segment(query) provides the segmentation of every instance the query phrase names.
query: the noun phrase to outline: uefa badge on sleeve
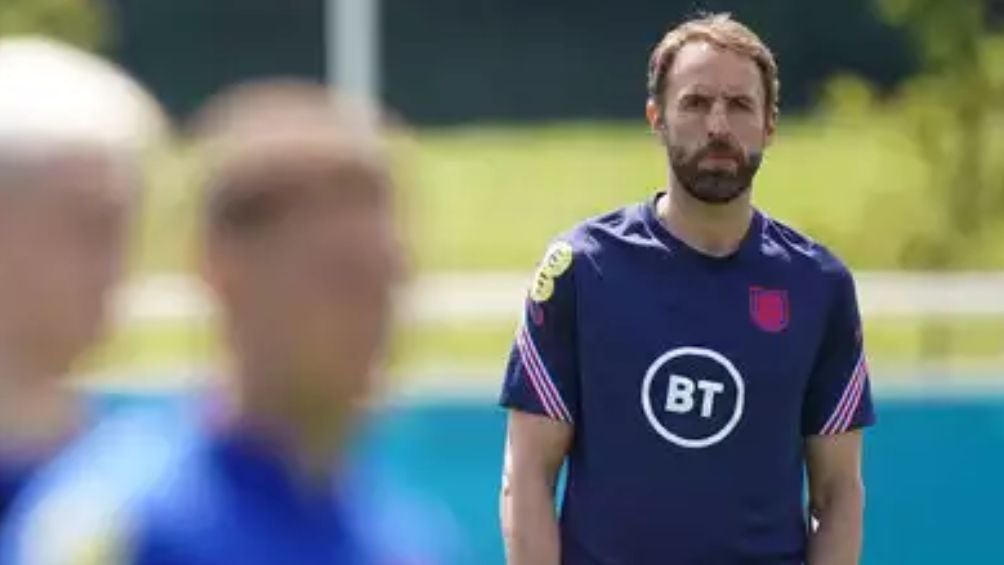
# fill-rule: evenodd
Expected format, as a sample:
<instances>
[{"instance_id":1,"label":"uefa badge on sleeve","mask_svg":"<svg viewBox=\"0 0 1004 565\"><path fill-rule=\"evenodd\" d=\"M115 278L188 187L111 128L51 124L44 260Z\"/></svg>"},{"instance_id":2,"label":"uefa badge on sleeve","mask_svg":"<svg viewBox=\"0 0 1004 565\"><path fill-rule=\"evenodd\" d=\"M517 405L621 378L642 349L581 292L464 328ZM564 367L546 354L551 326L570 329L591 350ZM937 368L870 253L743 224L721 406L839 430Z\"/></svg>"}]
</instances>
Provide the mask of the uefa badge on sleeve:
<instances>
[{"instance_id":1,"label":"uefa badge on sleeve","mask_svg":"<svg viewBox=\"0 0 1004 565\"><path fill-rule=\"evenodd\" d=\"M529 294L532 301L536 303L542 303L550 299L554 292L555 280L568 270L572 263L573 257L573 248L568 242L558 241L549 247L543 259L536 270Z\"/></svg>"},{"instance_id":2,"label":"uefa badge on sleeve","mask_svg":"<svg viewBox=\"0 0 1004 565\"><path fill-rule=\"evenodd\" d=\"M789 323L790 313L788 294L786 290L774 289L768 289L754 286L750 288L750 313L752 321L763 331L771 333L779 333L786 329Z\"/></svg>"}]
</instances>

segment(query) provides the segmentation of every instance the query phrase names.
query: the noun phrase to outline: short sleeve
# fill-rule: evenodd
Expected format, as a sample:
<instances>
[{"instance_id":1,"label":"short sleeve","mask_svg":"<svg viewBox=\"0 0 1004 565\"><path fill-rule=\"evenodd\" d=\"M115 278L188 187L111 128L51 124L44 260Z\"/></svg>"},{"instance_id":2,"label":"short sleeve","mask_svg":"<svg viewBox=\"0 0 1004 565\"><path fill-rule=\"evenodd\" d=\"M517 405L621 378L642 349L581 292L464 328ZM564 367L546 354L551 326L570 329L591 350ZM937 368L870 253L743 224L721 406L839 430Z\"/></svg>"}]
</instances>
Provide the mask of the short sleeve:
<instances>
[{"instance_id":1,"label":"short sleeve","mask_svg":"<svg viewBox=\"0 0 1004 565\"><path fill-rule=\"evenodd\" d=\"M576 325L576 304L574 274L575 253L571 244L565 241L557 241L550 246L534 275L508 361L500 401L501 406L547 417L573 425L577 415L578 383Z\"/></svg>"},{"instance_id":2,"label":"short sleeve","mask_svg":"<svg viewBox=\"0 0 1004 565\"><path fill-rule=\"evenodd\" d=\"M836 278L835 293L828 316L827 325L807 387L803 405L802 424L803 435L833 435L872 425L875 419L870 388L870 379L854 282L850 273L842 267Z\"/></svg>"}]
</instances>

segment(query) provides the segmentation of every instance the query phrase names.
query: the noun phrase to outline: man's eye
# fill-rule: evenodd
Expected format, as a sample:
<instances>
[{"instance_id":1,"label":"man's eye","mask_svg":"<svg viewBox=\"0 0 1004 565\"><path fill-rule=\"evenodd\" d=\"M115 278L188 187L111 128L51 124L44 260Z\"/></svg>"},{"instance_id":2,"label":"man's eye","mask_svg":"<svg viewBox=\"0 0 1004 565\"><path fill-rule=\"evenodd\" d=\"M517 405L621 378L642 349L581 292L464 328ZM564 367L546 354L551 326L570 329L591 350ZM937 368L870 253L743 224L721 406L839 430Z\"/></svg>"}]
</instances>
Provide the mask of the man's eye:
<instances>
[{"instance_id":1,"label":"man's eye","mask_svg":"<svg viewBox=\"0 0 1004 565\"><path fill-rule=\"evenodd\" d=\"M682 101L682 107L686 110L702 110L710 107L710 99L700 96L687 96Z\"/></svg>"},{"instance_id":2,"label":"man's eye","mask_svg":"<svg viewBox=\"0 0 1004 565\"><path fill-rule=\"evenodd\" d=\"M730 106L734 109L746 111L751 111L753 108L753 103L750 99L743 97L738 98L732 98L729 102Z\"/></svg>"}]
</instances>

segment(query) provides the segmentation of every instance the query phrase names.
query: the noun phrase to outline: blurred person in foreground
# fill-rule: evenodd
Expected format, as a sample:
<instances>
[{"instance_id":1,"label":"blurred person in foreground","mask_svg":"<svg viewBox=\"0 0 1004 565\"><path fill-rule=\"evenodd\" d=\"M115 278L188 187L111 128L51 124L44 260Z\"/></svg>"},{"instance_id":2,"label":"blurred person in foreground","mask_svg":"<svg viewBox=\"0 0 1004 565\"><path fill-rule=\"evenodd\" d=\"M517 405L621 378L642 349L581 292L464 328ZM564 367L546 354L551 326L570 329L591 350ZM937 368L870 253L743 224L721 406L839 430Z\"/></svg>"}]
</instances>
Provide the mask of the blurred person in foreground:
<instances>
[{"instance_id":1,"label":"blurred person in foreground","mask_svg":"<svg viewBox=\"0 0 1004 565\"><path fill-rule=\"evenodd\" d=\"M668 186L646 200L581 224L552 243L537 271L509 363L501 400L509 414L502 496L502 523L511 565L688 564L852 565L858 562L862 538L863 490L860 466L863 427L874 422L853 277L833 253L751 205L752 181L776 129L778 92L777 67L769 50L751 30L723 14L692 19L669 32L651 53L646 118L668 153ZM567 459L568 473L559 522L555 510L555 486L559 469ZM809 478L809 512L819 528L808 528L803 499L803 467Z\"/></svg>"},{"instance_id":2,"label":"blurred person in foreground","mask_svg":"<svg viewBox=\"0 0 1004 565\"><path fill-rule=\"evenodd\" d=\"M24 515L6 537L4 564L66 563L145 564L418 564L438 562L430 545L444 540L419 537L422 518L387 495L356 472L346 453L381 367L395 290L402 273L402 252L393 212L394 190L387 157L375 125L347 105L334 103L325 88L281 80L241 86L209 104L198 125L206 160L203 207L202 275L217 302L231 361L224 386L179 422L176 414L131 415L109 423L54 465L27 502Z\"/></svg>"},{"instance_id":3,"label":"blurred person in foreground","mask_svg":"<svg viewBox=\"0 0 1004 565\"><path fill-rule=\"evenodd\" d=\"M62 382L76 359L103 335L111 294L123 271L123 252L130 220L138 200L142 157L162 129L162 114L154 101L137 83L105 61L55 41L37 37L13 37L0 40L0 523L14 497L33 472L86 426L91 417L87 403Z\"/></svg>"}]
</instances>

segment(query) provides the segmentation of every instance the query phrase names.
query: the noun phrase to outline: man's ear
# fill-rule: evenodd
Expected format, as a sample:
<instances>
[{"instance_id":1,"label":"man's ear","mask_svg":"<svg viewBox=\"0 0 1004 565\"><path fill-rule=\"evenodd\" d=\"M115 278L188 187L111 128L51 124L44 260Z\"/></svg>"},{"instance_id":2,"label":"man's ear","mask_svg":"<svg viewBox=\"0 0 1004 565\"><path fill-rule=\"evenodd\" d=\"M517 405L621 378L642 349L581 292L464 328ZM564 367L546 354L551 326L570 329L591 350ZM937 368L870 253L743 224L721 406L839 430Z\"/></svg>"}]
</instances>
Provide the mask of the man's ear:
<instances>
[{"instance_id":1,"label":"man's ear","mask_svg":"<svg viewBox=\"0 0 1004 565\"><path fill-rule=\"evenodd\" d=\"M645 111L647 120L653 132L657 133L665 128L665 122L662 109L653 98L649 98L646 103Z\"/></svg>"},{"instance_id":2,"label":"man's ear","mask_svg":"<svg viewBox=\"0 0 1004 565\"><path fill-rule=\"evenodd\" d=\"M776 112L771 112L766 119L765 130L765 142L764 146L767 147L771 145L774 139L778 117Z\"/></svg>"}]
</instances>

